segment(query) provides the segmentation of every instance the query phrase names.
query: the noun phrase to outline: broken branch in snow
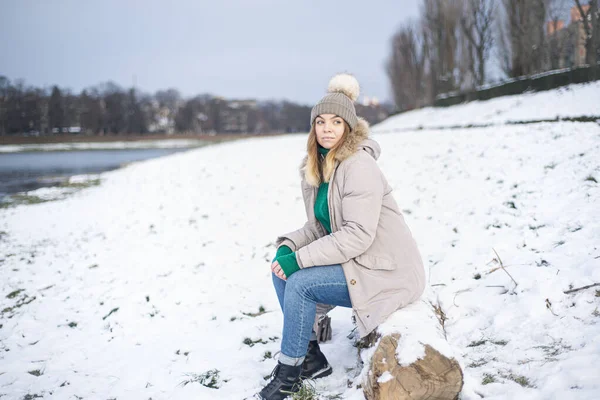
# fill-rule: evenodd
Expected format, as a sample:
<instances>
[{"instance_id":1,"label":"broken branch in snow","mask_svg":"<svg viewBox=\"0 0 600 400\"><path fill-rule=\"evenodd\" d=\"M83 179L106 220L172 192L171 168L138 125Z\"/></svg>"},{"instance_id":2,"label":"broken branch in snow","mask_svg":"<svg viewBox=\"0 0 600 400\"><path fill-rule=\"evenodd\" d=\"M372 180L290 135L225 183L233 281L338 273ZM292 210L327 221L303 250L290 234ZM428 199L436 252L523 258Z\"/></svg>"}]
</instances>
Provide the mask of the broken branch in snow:
<instances>
[{"instance_id":1,"label":"broken branch in snow","mask_svg":"<svg viewBox=\"0 0 600 400\"><path fill-rule=\"evenodd\" d=\"M510 275L504 266L498 254L494 248L492 248L492 249L496 255L496 259L500 266L507 274L515 284L515 286L513 289L513 293L514 291L518 285L518 284L514 278Z\"/></svg>"},{"instance_id":2,"label":"broken branch in snow","mask_svg":"<svg viewBox=\"0 0 600 400\"><path fill-rule=\"evenodd\" d=\"M600 286L600 283L595 283L590 285L589 285L573 289L565 291L563 291L564 294L568 294L582 290L597 286Z\"/></svg>"}]
</instances>

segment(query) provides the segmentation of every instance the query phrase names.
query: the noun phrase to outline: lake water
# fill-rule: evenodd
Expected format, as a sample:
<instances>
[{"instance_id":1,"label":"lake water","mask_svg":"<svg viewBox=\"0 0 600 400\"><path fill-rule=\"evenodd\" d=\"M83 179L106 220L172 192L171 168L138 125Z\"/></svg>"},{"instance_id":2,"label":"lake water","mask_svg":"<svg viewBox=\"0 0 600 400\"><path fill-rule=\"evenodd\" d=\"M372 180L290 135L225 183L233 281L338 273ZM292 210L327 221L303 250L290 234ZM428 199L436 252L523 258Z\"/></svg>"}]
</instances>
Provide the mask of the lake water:
<instances>
[{"instance_id":1,"label":"lake water","mask_svg":"<svg viewBox=\"0 0 600 400\"><path fill-rule=\"evenodd\" d=\"M55 186L63 182L71 176L81 174L93 174L116 169L127 163L149 159L187 150L183 148L173 148L171 149L135 149L113 150L98 150L30 152L0 153L0 201L7 195L25 191L29 191L44 187Z\"/></svg>"}]
</instances>

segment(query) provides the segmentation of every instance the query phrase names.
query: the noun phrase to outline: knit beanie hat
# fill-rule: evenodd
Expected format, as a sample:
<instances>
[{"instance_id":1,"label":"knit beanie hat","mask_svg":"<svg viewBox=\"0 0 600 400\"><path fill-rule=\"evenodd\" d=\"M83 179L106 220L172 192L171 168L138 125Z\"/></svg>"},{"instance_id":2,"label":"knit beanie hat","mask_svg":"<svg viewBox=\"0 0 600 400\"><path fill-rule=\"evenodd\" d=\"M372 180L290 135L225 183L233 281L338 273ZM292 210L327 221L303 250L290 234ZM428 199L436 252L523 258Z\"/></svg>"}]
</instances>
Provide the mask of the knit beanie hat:
<instances>
[{"instance_id":1,"label":"knit beanie hat","mask_svg":"<svg viewBox=\"0 0 600 400\"><path fill-rule=\"evenodd\" d=\"M355 77L349 74L342 73L334 76L330 81L328 87L328 94L323 97L312 109L311 116L311 127L317 116L324 114L334 114L344 119L348 124L352 130L356 127L358 120L354 104L359 95L360 89L359 84Z\"/></svg>"}]
</instances>

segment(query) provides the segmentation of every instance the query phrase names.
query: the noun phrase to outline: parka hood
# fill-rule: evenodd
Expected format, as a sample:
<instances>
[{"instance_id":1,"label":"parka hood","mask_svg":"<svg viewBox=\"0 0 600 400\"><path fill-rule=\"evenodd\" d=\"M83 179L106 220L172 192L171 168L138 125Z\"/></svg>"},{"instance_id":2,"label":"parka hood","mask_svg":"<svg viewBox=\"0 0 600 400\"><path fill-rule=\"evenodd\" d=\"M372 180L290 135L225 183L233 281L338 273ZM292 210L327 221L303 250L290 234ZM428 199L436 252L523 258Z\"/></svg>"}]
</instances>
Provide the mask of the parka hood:
<instances>
[{"instance_id":1,"label":"parka hood","mask_svg":"<svg viewBox=\"0 0 600 400\"><path fill-rule=\"evenodd\" d=\"M375 140L368 138L358 144L357 149L358 151L362 150L366 151L376 160L378 159L381 153L381 149L380 146Z\"/></svg>"}]
</instances>

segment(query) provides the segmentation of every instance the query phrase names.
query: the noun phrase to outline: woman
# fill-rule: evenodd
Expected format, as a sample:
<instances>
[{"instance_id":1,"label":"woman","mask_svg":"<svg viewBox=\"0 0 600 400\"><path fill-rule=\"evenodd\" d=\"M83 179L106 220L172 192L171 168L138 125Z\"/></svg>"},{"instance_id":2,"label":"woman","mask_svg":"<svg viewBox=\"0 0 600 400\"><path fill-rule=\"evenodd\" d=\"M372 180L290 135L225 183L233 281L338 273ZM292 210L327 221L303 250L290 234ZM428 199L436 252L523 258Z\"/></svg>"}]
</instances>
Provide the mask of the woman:
<instances>
[{"instance_id":1,"label":"woman","mask_svg":"<svg viewBox=\"0 0 600 400\"><path fill-rule=\"evenodd\" d=\"M363 338L395 311L418 299L424 290L425 276L422 261L415 242L392 195L392 190L376 163L381 151L379 145L367 136L369 128L366 121L357 117L353 102L358 98L359 86L355 78L347 74L339 74L330 81L328 92L312 109L306 156L301 166L302 190L308 220L301 229L281 236L277 239L277 253L271 267L274 285L284 316L281 352L270 383L259 393L258 398L266 400L279 400L300 389L301 378L317 378L331 374L331 368L319 348L313 328L318 303L352 308L359 335Z\"/></svg>"}]
</instances>

